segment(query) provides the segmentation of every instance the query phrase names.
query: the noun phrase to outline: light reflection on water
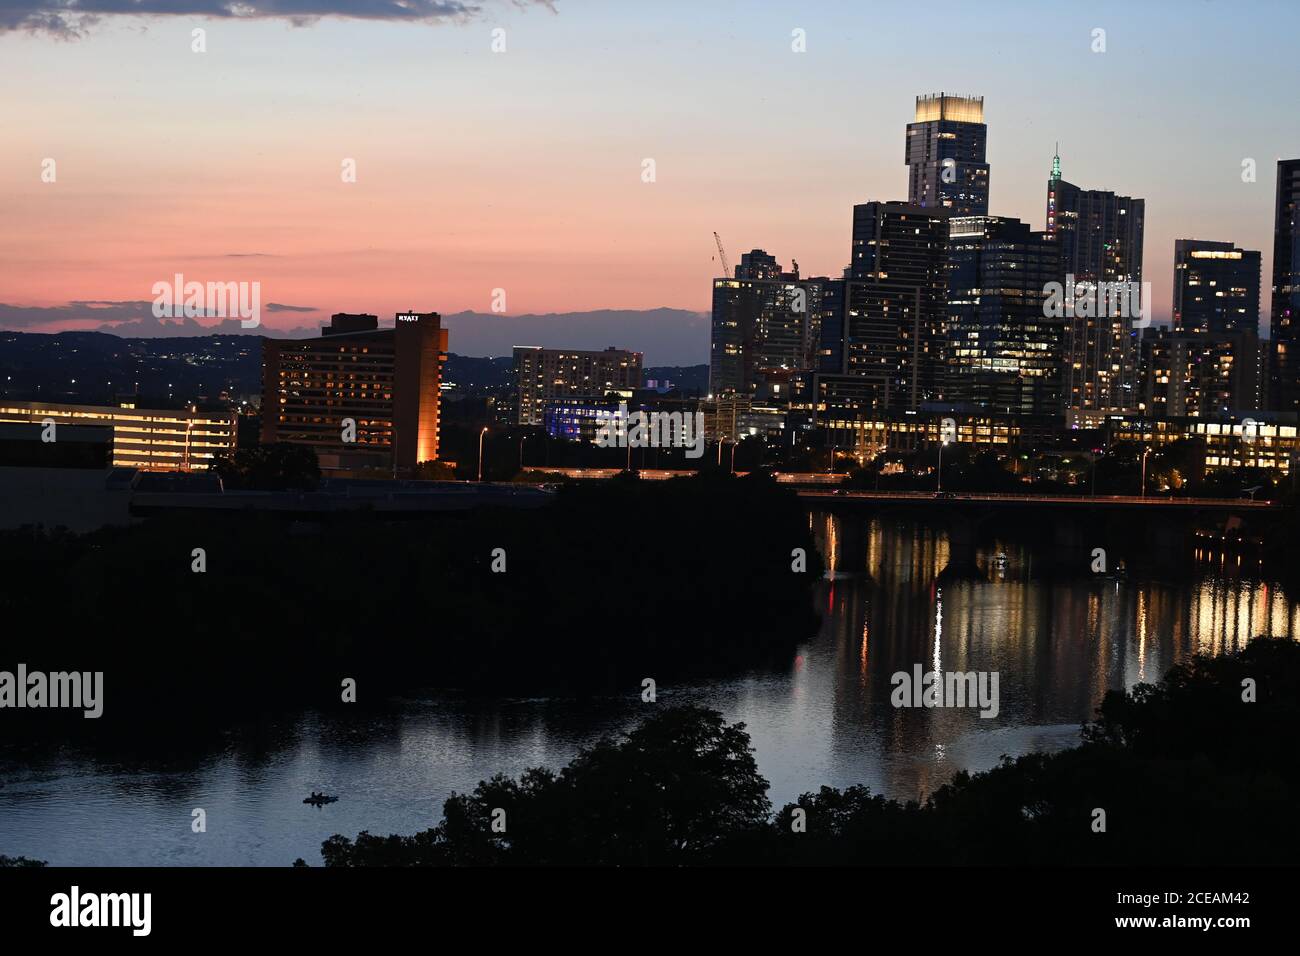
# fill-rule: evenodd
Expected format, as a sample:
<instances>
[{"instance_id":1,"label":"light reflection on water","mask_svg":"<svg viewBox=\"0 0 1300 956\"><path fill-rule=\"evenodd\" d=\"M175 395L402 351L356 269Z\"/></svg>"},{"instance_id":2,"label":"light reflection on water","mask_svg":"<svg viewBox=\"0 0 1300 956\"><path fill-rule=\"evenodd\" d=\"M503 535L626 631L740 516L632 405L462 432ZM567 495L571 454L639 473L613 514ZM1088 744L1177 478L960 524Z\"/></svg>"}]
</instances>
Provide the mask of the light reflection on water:
<instances>
[{"instance_id":1,"label":"light reflection on water","mask_svg":"<svg viewBox=\"0 0 1300 956\"><path fill-rule=\"evenodd\" d=\"M1297 607L1281 587L1263 581L1209 574L1186 581L1038 580L1028 576L1033 554L1006 541L979 555L985 578L936 581L949 556L943 532L873 523L866 539L866 576L833 569L816 596L825 619L820 633L794 653L788 670L681 688L659 685L659 704L699 702L747 724L774 805L825 784L841 787L861 783L892 796L915 799L943 784L957 771L991 768L1001 756L1070 746L1107 689L1157 680L1171 665L1197 651L1219 653L1240 647L1256 634L1297 637ZM630 726L644 710L638 684L624 698L589 701L537 698L482 703L449 696L409 701L394 715L349 720L312 714L239 736L225 751L181 764L110 765L66 756L35 767L0 761L0 854L34 856L64 865L184 864L286 865L299 856L318 864L319 842L335 832L409 833L436 823L443 799L498 771L513 774L536 765L561 766L585 743ZM890 705L891 675L919 664L944 670L999 672L1000 714L986 721L973 709L896 709ZM299 802L312 789L341 794L339 802L317 810ZM813 528L822 541L841 533L831 518L814 515ZM207 811L208 833L191 833L191 809Z\"/></svg>"}]
</instances>

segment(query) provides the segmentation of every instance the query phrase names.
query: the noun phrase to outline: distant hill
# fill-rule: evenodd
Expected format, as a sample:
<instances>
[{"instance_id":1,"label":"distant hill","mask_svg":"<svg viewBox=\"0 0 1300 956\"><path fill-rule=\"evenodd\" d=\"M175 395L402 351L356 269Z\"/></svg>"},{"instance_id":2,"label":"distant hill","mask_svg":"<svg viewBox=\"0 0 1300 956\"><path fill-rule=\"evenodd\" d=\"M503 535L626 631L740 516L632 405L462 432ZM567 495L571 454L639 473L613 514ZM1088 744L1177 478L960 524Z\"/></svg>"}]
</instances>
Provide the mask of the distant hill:
<instances>
[{"instance_id":1,"label":"distant hill","mask_svg":"<svg viewBox=\"0 0 1300 956\"><path fill-rule=\"evenodd\" d=\"M120 395L139 394L142 399L164 405L204 399L217 400L224 395L233 401L260 393L261 384L260 338L245 333L187 337L127 338L103 332L64 332L56 334L0 332L0 388L4 396L18 400L43 400L102 405ZM443 379L471 392L506 386L510 381L514 362L509 353L488 359L451 352ZM646 367L646 378L670 382L683 389L707 390L707 365Z\"/></svg>"},{"instance_id":2,"label":"distant hill","mask_svg":"<svg viewBox=\"0 0 1300 956\"><path fill-rule=\"evenodd\" d=\"M78 331L51 334L0 332L0 383L7 397L19 400L44 400L88 404L104 404L121 395L136 394L164 405L203 399L218 400L224 393L233 400L260 392L261 360L260 338L239 333L191 337L127 338L107 333Z\"/></svg>"},{"instance_id":3,"label":"distant hill","mask_svg":"<svg viewBox=\"0 0 1300 956\"><path fill-rule=\"evenodd\" d=\"M602 310L562 313L503 315L467 311L443 315L444 326L450 331L450 349L463 356L510 356L515 345L536 345L553 348L602 349L610 346L642 352L646 362L658 365L691 365L709 359L710 315L671 307L647 310ZM160 322L147 313L143 318L115 325L107 322L92 331L67 334L100 334L143 339L187 340L208 337L261 336L296 338L319 335L319 319L313 326L282 329L265 326L245 331L237 320ZM0 303L0 335L3 328L35 332L48 322L90 317L113 310L115 320L146 311L149 303L126 303L118 310L94 309L85 314L71 309L25 309ZM380 315L381 325L391 326L392 316ZM305 311L282 305L273 311Z\"/></svg>"},{"instance_id":4,"label":"distant hill","mask_svg":"<svg viewBox=\"0 0 1300 956\"><path fill-rule=\"evenodd\" d=\"M710 319L707 314L678 309L663 308L651 310L602 310L583 312L509 316L474 312L463 312L443 315L443 325L448 328L451 349L461 355L504 356L512 354L514 345L531 345L551 348L600 349L612 346L644 353L646 363L689 365L707 361L709 353Z\"/></svg>"}]
</instances>

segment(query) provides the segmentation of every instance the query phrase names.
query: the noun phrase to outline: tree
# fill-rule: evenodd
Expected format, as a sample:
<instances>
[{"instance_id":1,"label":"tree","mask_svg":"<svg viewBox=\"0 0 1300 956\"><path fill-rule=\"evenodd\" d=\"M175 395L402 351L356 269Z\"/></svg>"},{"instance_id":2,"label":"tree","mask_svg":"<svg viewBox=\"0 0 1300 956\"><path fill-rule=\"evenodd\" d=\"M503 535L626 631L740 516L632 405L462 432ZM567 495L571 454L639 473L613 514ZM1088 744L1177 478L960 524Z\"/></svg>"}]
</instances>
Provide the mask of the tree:
<instances>
[{"instance_id":1,"label":"tree","mask_svg":"<svg viewBox=\"0 0 1300 956\"><path fill-rule=\"evenodd\" d=\"M277 443L237 449L232 455L219 457L213 466L226 488L245 490L313 490L319 482L320 470L316 454L312 447L288 443Z\"/></svg>"},{"instance_id":2,"label":"tree","mask_svg":"<svg viewBox=\"0 0 1300 956\"><path fill-rule=\"evenodd\" d=\"M542 768L528 770L517 779L499 775L480 783L472 794L454 795L445 802L443 819L436 827L410 837L359 834L355 842L335 835L321 847L326 866L536 864L675 865L708 862L721 845L766 826L771 808L743 724L727 725L718 712L695 707L662 708L619 740L604 739L582 752L558 774Z\"/></svg>"},{"instance_id":3,"label":"tree","mask_svg":"<svg viewBox=\"0 0 1300 956\"><path fill-rule=\"evenodd\" d=\"M932 864L1223 864L1291 862L1300 850L1300 830L1294 811L1300 773L1290 755L1300 719L1300 643L1260 637L1235 654L1190 659L1156 684L1108 694L1082 745L1053 754L1029 753L980 774L959 773L922 804L887 799L860 786L805 794L770 819L765 781L758 775L743 724L727 726L716 712L694 708L661 709L617 742L604 739L557 774L543 768L481 782L472 794L449 798L438 826L411 837L333 836L321 849L327 865L548 864L891 864L901 860ZM1105 834L1095 828L1098 808L1105 811Z\"/></svg>"}]
</instances>

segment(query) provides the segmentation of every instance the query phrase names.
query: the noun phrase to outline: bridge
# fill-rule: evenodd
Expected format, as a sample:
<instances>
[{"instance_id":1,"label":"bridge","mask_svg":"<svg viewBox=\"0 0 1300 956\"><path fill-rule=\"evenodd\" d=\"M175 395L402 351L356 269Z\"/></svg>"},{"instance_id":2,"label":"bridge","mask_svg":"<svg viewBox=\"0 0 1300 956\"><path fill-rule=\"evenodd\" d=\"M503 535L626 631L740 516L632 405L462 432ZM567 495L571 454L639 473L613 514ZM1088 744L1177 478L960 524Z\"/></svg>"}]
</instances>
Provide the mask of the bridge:
<instances>
[{"instance_id":1,"label":"bridge","mask_svg":"<svg viewBox=\"0 0 1300 956\"><path fill-rule=\"evenodd\" d=\"M1176 497L1034 495L959 492L899 492L801 487L796 494L810 511L829 513L837 518L835 566L854 570L865 565L869 519L873 517L920 520L946 528L949 548L948 574L969 574L977 571L977 543L1001 532L1031 539L1044 564L1070 571L1088 570L1098 547L1106 552L1112 567L1122 558L1129 564L1142 563L1161 571L1179 568L1207 532L1234 543L1261 537L1276 521L1285 507L1273 501Z\"/></svg>"},{"instance_id":2,"label":"bridge","mask_svg":"<svg viewBox=\"0 0 1300 956\"><path fill-rule=\"evenodd\" d=\"M912 504L951 507L967 504L1003 508L1041 508L1130 509L1137 508L1169 511L1230 513L1280 511L1284 507L1277 502L1252 500L1247 498L1226 499L1142 496L1081 496L946 492L942 493L899 491L800 489L798 496L824 510L836 510L839 506Z\"/></svg>"}]
</instances>

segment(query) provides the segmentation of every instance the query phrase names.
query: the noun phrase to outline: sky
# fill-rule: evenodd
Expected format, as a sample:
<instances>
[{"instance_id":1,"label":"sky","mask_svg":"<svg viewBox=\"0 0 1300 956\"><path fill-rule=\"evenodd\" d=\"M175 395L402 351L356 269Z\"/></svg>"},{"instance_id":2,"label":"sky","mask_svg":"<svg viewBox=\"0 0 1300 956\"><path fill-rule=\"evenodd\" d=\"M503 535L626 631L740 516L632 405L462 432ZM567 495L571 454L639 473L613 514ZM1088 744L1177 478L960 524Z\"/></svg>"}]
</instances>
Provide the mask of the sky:
<instances>
[{"instance_id":1,"label":"sky","mask_svg":"<svg viewBox=\"0 0 1300 956\"><path fill-rule=\"evenodd\" d=\"M942 91L985 96L992 212L1043 227L1046 183L1056 142L1067 181L1146 198L1145 278L1152 283L1156 319L1168 317L1175 238L1225 239L1264 253L1264 288L1269 287L1276 160L1300 155L1300 3L1194 0L1130 2L685 2L476 0L247 0L234 17L220 0L81 0L95 14L78 22L65 0L0 0L0 327L30 331L95 327L135 319L124 331L148 332L154 283L171 280L259 282L265 329L313 327L332 312L467 311L510 314L668 308L707 312L717 264L715 229L732 261L759 246L808 275L838 275L847 263L853 203L907 198L904 134L917 95ZM648 321L643 341L610 343L653 353L658 331ZM206 30L206 52L192 50L195 28ZM1257 181L1242 182L1247 158L1257 163ZM795 30L803 30L806 52L791 49ZM1096 29L1105 30L1105 52L1094 52ZM343 181L346 161L355 161L355 182ZM120 9L181 11L138 16ZM42 181L51 158L56 181Z\"/></svg>"}]
</instances>

